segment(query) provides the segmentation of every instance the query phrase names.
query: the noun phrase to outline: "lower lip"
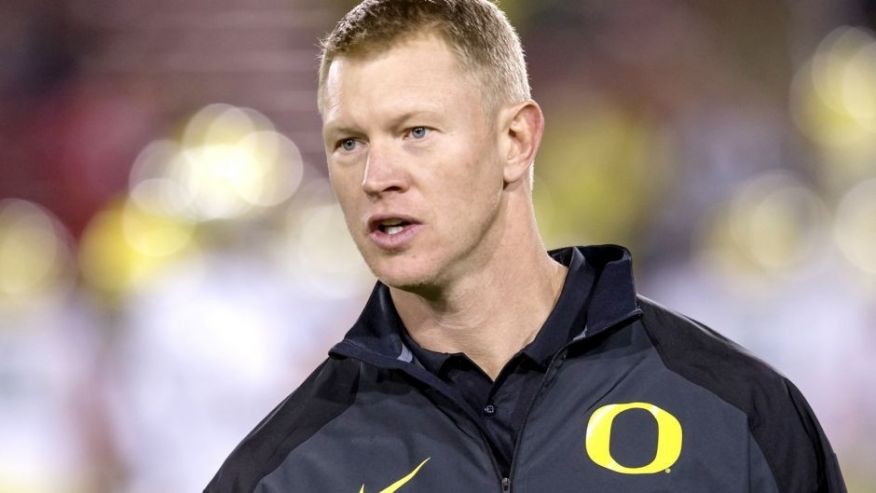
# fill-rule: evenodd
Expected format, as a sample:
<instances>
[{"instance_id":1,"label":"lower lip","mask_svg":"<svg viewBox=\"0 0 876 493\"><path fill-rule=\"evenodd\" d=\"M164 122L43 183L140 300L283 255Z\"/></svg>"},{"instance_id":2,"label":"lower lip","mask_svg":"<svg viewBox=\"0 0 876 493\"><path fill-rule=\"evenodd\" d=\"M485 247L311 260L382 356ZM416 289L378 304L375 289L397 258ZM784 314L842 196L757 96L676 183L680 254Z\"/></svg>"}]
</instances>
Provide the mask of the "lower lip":
<instances>
[{"instance_id":1,"label":"lower lip","mask_svg":"<svg viewBox=\"0 0 876 493\"><path fill-rule=\"evenodd\" d=\"M377 246L385 250L400 250L406 247L410 243L421 227L421 224L409 224L403 228L400 232L391 235L379 229L373 231L368 235Z\"/></svg>"}]
</instances>

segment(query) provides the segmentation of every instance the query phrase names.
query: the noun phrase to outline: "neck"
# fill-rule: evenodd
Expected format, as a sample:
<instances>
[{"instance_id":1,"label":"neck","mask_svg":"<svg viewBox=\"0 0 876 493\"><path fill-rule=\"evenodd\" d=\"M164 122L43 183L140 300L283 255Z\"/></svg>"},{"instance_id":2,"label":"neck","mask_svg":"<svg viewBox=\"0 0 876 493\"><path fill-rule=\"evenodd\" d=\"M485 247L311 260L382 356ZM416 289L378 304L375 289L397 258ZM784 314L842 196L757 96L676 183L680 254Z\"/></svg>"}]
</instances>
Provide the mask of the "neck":
<instances>
[{"instance_id":1,"label":"neck","mask_svg":"<svg viewBox=\"0 0 876 493\"><path fill-rule=\"evenodd\" d=\"M519 231L504 234L491 255L484 262L457 279L435 289L430 289L428 295L391 288L393 301L405 326L414 340L424 348L434 351L448 353L463 352L494 380L506 363L535 337L556 303L563 286L567 269L548 256L537 230L532 214Z\"/></svg>"}]
</instances>

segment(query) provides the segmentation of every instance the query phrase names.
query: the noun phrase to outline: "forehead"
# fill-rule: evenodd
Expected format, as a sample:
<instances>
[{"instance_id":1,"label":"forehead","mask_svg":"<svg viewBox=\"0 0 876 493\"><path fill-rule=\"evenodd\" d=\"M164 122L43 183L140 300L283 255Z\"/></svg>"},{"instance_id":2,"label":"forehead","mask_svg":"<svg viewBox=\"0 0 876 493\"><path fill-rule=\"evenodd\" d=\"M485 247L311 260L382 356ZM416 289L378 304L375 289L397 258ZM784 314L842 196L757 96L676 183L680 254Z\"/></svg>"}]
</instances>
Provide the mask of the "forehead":
<instances>
[{"instance_id":1,"label":"forehead","mask_svg":"<svg viewBox=\"0 0 876 493\"><path fill-rule=\"evenodd\" d=\"M475 78L465 70L455 51L438 34L426 34L408 38L374 52L359 52L336 57L331 63L326 77L324 91L324 125L328 126L338 120L354 120L365 115L372 119L385 113L394 113L405 110L423 109L436 111L465 104L478 104L480 91Z\"/></svg>"}]
</instances>

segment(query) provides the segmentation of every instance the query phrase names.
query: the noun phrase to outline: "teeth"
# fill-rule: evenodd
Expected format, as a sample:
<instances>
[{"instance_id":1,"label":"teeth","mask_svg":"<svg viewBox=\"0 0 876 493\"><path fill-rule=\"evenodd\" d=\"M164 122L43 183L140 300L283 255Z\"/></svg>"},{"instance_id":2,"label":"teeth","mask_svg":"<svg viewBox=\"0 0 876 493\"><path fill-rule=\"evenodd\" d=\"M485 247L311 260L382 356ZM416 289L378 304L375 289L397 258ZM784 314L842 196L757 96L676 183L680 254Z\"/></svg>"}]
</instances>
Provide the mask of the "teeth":
<instances>
[{"instance_id":1,"label":"teeth","mask_svg":"<svg viewBox=\"0 0 876 493\"><path fill-rule=\"evenodd\" d=\"M402 231L405 228L402 226L389 226L385 228L386 233L390 235L394 235Z\"/></svg>"},{"instance_id":2,"label":"teeth","mask_svg":"<svg viewBox=\"0 0 876 493\"><path fill-rule=\"evenodd\" d=\"M382 221L380 225L388 227L392 226L396 226L401 224L404 222L400 219L387 219L389 220Z\"/></svg>"}]
</instances>

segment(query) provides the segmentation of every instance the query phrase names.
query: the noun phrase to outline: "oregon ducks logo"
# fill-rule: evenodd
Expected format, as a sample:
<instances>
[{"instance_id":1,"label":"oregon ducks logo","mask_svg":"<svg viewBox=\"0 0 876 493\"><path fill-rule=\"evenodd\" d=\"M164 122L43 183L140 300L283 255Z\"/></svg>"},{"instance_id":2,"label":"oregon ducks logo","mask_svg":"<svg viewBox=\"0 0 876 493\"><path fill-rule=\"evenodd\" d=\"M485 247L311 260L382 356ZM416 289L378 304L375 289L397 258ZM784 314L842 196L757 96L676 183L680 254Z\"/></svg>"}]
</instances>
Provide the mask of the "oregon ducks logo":
<instances>
[{"instance_id":1,"label":"oregon ducks logo","mask_svg":"<svg viewBox=\"0 0 876 493\"><path fill-rule=\"evenodd\" d=\"M607 469L624 474L651 474L667 470L676 462L680 455L682 446L682 429L678 420L671 414L653 404L638 402L619 404L611 404L600 407L590 417L586 432L585 446L588 456L597 464ZM654 417L658 426L658 436L655 457L649 464L639 467L628 467L617 463L611 455L610 446L613 421L620 414L631 409L639 409L647 411Z\"/></svg>"}]
</instances>

